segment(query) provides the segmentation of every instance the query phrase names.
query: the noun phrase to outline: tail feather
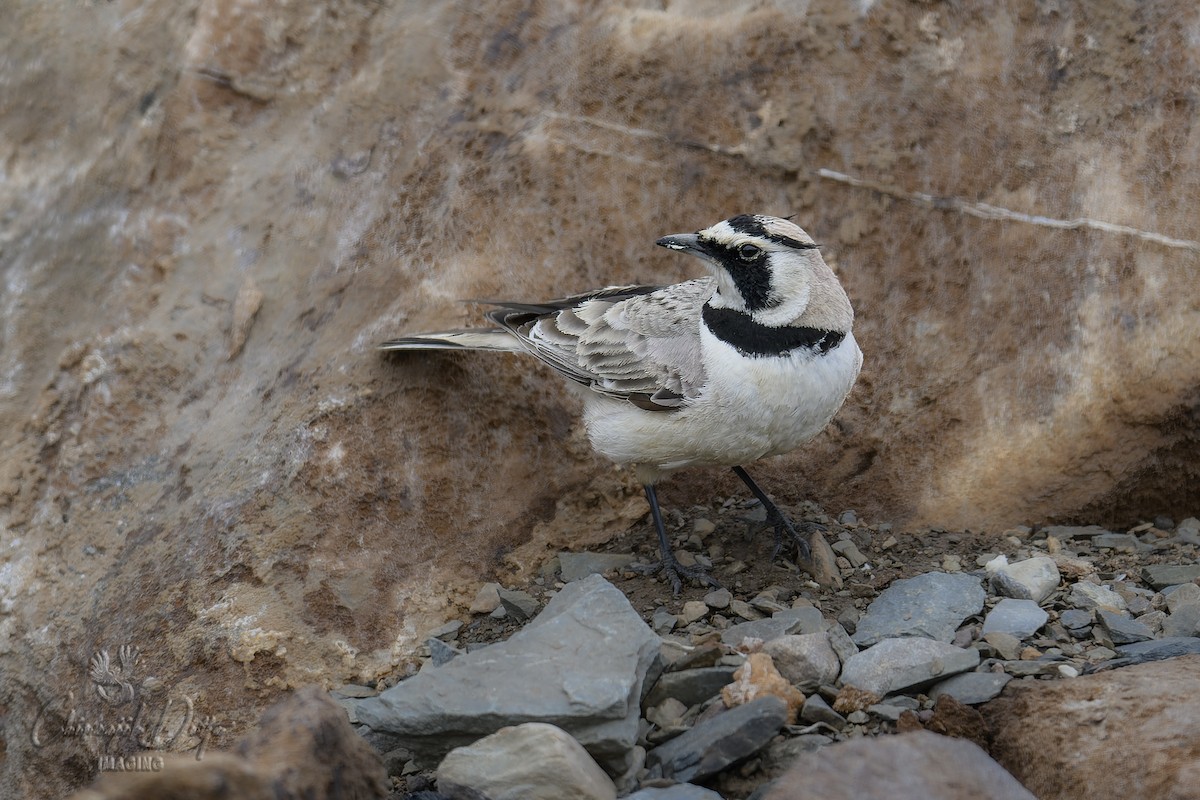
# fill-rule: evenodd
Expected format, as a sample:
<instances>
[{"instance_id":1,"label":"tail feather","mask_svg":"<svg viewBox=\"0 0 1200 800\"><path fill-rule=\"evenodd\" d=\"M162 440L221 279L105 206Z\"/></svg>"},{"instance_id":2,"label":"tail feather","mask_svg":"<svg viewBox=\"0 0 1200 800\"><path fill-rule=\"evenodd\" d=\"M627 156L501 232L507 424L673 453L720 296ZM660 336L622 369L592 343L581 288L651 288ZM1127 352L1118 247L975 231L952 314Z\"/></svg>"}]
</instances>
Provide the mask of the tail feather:
<instances>
[{"instance_id":1,"label":"tail feather","mask_svg":"<svg viewBox=\"0 0 1200 800\"><path fill-rule=\"evenodd\" d=\"M378 345L378 349L385 351L418 350L483 350L512 352L521 350L521 346L508 331L498 328L478 328L422 333L387 341Z\"/></svg>"}]
</instances>

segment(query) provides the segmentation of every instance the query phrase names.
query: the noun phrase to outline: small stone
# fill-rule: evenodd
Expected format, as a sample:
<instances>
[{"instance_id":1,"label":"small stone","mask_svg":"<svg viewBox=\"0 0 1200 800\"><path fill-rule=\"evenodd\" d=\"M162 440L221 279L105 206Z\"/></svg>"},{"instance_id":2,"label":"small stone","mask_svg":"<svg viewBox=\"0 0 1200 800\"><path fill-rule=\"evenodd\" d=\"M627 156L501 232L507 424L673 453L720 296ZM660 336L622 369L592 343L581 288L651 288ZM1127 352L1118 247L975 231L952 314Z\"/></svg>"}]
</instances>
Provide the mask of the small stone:
<instances>
[{"instance_id":1,"label":"small stone","mask_svg":"<svg viewBox=\"0 0 1200 800\"><path fill-rule=\"evenodd\" d=\"M437 768L438 791L451 797L478 796L493 798L520 798L524 800L557 800L568 797L584 800L616 800L616 790L611 780L578 742L560 728L544 723L533 722L504 728L469 745L452 750Z\"/></svg>"},{"instance_id":2,"label":"small stone","mask_svg":"<svg viewBox=\"0 0 1200 800\"><path fill-rule=\"evenodd\" d=\"M1200 563L1191 565L1155 565L1147 566L1142 569L1142 578L1157 591L1172 585L1190 583L1200 578Z\"/></svg>"},{"instance_id":3,"label":"small stone","mask_svg":"<svg viewBox=\"0 0 1200 800\"><path fill-rule=\"evenodd\" d=\"M737 616L747 621L753 621L763 619L763 614L758 611L747 602L737 599L732 599L729 605L729 610Z\"/></svg>"},{"instance_id":4,"label":"small stone","mask_svg":"<svg viewBox=\"0 0 1200 800\"><path fill-rule=\"evenodd\" d=\"M1158 610L1148 612L1137 617L1137 620L1157 635L1162 633L1163 627L1168 615L1165 612Z\"/></svg>"},{"instance_id":5,"label":"small stone","mask_svg":"<svg viewBox=\"0 0 1200 800\"><path fill-rule=\"evenodd\" d=\"M645 704L649 706L656 706L668 698L674 698L688 707L702 703L718 695L723 687L732 682L736 667L731 666L712 666L665 673L660 677L646 697Z\"/></svg>"},{"instance_id":6,"label":"small stone","mask_svg":"<svg viewBox=\"0 0 1200 800\"><path fill-rule=\"evenodd\" d=\"M788 682L777 670L770 656L765 653L751 653L746 662L734 674L734 681L721 690L721 698L728 708L748 703L765 696L775 696L787 703L786 724L793 724L805 699L803 694Z\"/></svg>"},{"instance_id":7,"label":"small stone","mask_svg":"<svg viewBox=\"0 0 1200 800\"><path fill-rule=\"evenodd\" d=\"M968 574L950 574L939 572L932 572L912 578L895 581L874 600L858 624L852 640L861 647L870 646L885 639L901 637L925 637L947 643L953 639L956 630L964 619L982 610L985 597L985 593L978 579Z\"/></svg>"},{"instance_id":8,"label":"small stone","mask_svg":"<svg viewBox=\"0 0 1200 800\"><path fill-rule=\"evenodd\" d=\"M699 620L704 618L709 612L708 606L701 601L694 600L685 602L679 615L684 625L688 625Z\"/></svg>"},{"instance_id":9,"label":"small stone","mask_svg":"<svg viewBox=\"0 0 1200 800\"><path fill-rule=\"evenodd\" d=\"M982 631L985 637L990 633L997 632L1009 633L1019 638L1027 638L1037 632L1048 620L1048 615L1033 599L1020 599L1004 598L986 615Z\"/></svg>"},{"instance_id":10,"label":"small stone","mask_svg":"<svg viewBox=\"0 0 1200 800\"><path fill-rule=\"evenodd\" d=\"M859 521L857 514L854 510L844 510L839 516L838 521L840 525L847 526L857 526Z\"/></svg>"},{"instance_id":11,"label":"small stone","mask_svg":"<svg viewBox=\"0 0 1200 800\"><path fill-rule=\"evenodd\" d=\"M952 554L945 554L942 560L942 569L948 573L957 573L962 571L962 565L960 556Z\"/></svg>"},{"instance_id":12,"label":"small stone","mask_svg":"<svg viewBox=\"0 0 1200 800\"><path fill-rule=\"evenodd\" d=\"M1097 610L1098 621L1107 633L1114 644L1128 644L1154 638L1153 632L1143 624L1122 613L1101 608Z\"/></svg>"},{"instance_id":13,"label":"small stone","mask_svg":"<svg viewBox=\"0 0 1200 800\"><path fill-rule=\"evenodd\" d=\"M846 724L846 719L832 709L824 699L818 694L813 694L806 699L800 713L800 721L808 724L825 723L838 730L842 730Z\"/></svg>"},{"instance_id":14,"label":"small stone","mask_svg":"<svg viewBox=\"0 0 1200 800\"><path fill-rule=\"evenodd\" d=\"M835 553L846 558L852 567L856 569L869 562L867 557L863 555L854 542L842 540L831 543L831 546Z\"/></svg>"},{"instance_id":15,"label":"small stone","mask_svg":"<svg viewBox=\"0 0 1200 800\"><path fill-rule=\"evenodd\" d=\"M464 652L451 646L442 640L436 638L432 638L427 641L430 651L430 664L435 667L443 666Z\"/></svg>"},{"instance_id":16,"label":"small stone","mask_svg":"<svg viewBox=\"0 0 1200 800\"><path fill-rule=\"evenodd\" d=\"M703 602L710 608L719 610L728 608L732 600L732 596L729 590L721 588L710 592L704 597Z\"/></svg>"},{"instance_id":17,"label":"small stone","mask_svg":"<svg viewBox=\"0 0 1200 800\"><path fill-rule=\"evenodd\" d=\"M517 590L509 590L501 588L498 592L501 604L505 609L509 616L518 621L522 621L532 618L537 612L540 606L537 600L526 592Z\"/></svg>"},{"instance_id":18,"label":"small stone","mask_svg":"<svg viewBox=\"0 0 1200 800\"><path fill-rule=\"evenodd\" d=\"M1169 591L1164 591L1166 605L1169 612L1173 613L1181 607L1191 603L1200 603L1200 587L1193 583L1186 583L1178 586Z\"/></svg>"},{"instance_id":19,"label":"small stone","mask_svg":"<svg viewBox=\"0 0 1200 800\"><path fill-rule=\"evenodd\" d=\"M893 548L898 544L898 540L894 536L890 535L880 544L881 549L885 550L889 550Z\"/></svg>"},{"instance_id":20,"label":"small stone","mask_svg":"<svg viewBox=\"0 0 1200 800\"><path fill-rule=\"evenodd\" d=\"M1200 602L1192 602L1178 606L1162 623L1162 634L1167 637L1187 637L1200 636Z\"/></svg>"},{"instance_id":21,"label":"small stone","mask_svg":"<svg viewBox=\"0 0 1200 800\"><path fill-rule=\"evenodd\" d=\"M646 719L663 730L681 727L683 717L687 712L688 706L677 699L669 696L662 702L650 708L646 714Z\"/></svg>"},{"instance_id":22,"label":"small stone","mask_svg":"<svg viewBox=\"0 0 1200 800\"><path fill-rule=\"evenodd\" d=\"M966 672L952 677L935 685L929 692L930 699L936 700L941 694L948 694L964 704L973 705L984 703L996 698L1012 678L1010 674L991 672Z\"/></svg>"},{"instance_id":23,"label":"small stone","mask_svg":"<svg viewBox=\"0 0 1200 800\"><path fill-rule=\"evenodd\" d=\"M1078 677L1080 673L1074 666L1067 664L1061 664L1057 666L1057 670L1062 677L1067 678L1073 678Z\"/></svg>"},{"instance_id":24,"label":"small stone","mask_svg":"<svg viewBox=\"0 0 1200 800\"><path fill-rule=\"evenodd\" d=\"M710 520L706 518L700 517L693 520L693 533L697 534L702 537L706 537L711 534L716 530L716 525Z\"/></svg>"},{"instance_id":25,"label":"small stone","mask_svg":"<svg viewBox=\"0 0 1200 800\"><path fill-rule=\"evenodd\" d=\"M1094 622L1093 614L1091 610L1075 609L1072 609L1061 612L1060 617L1060 622L1067 628L1072 630L1085 628Z\"/></svg>"},{"instance_id":26,"label":"small stone","mask_svg":"<svg viewBox=\"0 0 1200 800\"><path fill-rule=\"evenodd\" d=\"M621 569L635 562L635 556L628 554L619 554L580 552L559 552L558 557L562 581L569 583L584 578L591 574L604 574L611 571Z\"/></svg>"},{"instance_id":27,"label":"small stone","mask_svg":"<svg viewBox=\"0 0 1200 800\"><path fill-rule=\"evenodd\" d=\"M1056 671L1056 664L1050 662L1021 660L1011 660L1002 662L1003 670L1015 677L1028 677L1049 674Z\"/></svg>"},{"instance_id":28,"label":"small stone","mask_svg":"<svg viewBox=\"0 0 1200 800\"><path fill-rule=\"evenodd\" d=\"M980 654L976 649L962 649L946 643L917 638L890 638L878 643L850 658L843 667L841 678L842 683L882 695L927 685L941 678L973 669L979 664Z\"/></svg>"},{"instance_id":29,"label":"small stone","mask_svg":"<svg viewBox=\"0 0 1200 800\"><path fill-rule=\"evenodd\" d=\"M1039 556L1012 563L998 568L991 576L991 584L1000 594L1017 599L1028 599L1040 604L1058 587L1061 577L1059 569L1052 558Z\"/></svg>"},{"instance_id":30,"label":"small stone","mask_svg":"<svg viewBox=\"0 0 1200 800\"><path fill-rule=\"evenodd\" d=\"M847 660L858 653L859 649L845 629L840 625L831 625L826 632L830 645L837 655L840 662L844 665Z\"/></svg>"},{"instance_id":31,"label":"small stone","mask_svg":"<svg viewBox=\"0 0 1200 800\"><path fill-rule=\"evenodd\" d=\"M762 651L770 656L781 675L802 692L814 692L820 685L832 683L837 679L840 668L840 661L829 640L827 633L782 636L765 643Z\"/></svg>"},{"instance_id":32,"label":"small stone","mask_svg":"<svg viewBox=\"0 0 1200 800\"><path fill-rule=\"evenodd\" d=\"M1122 597L1110 589L1084 581L1080 581L1072 585L1067 597L1067 602L1076 608L1089 609L1103 608L1119 611L1125 610L1126 604Z\"/></svg>"},{"instance_id":33,"label":"small stone","mask_svg":"<svg viewBox=\"0 0 1200 800\"><path fill-rule=\"evenodd\" d=\"M496 610L501 604L499 593L500 586L498 583L490 582L484 584L477 593L469 608L470 613L475 614L490 614Z\"/></svg>"},{"instance_id":34,"label":"small stone","mask_svg":"<svg viewBox=\"0 0 1200 800\"><path fill-rule=\"evenodd\" d=\"M663 634L670 632L679 622L679 617L672 613L666 608L660 606L654 610L651 616L651 626L656 633Z\"/></svg>"},{"instance_id":35,"label":"small stone","mask_svg":"<svg viewBox=\"0 0 1200 800\"><path fill-rule=\"evenodd\" d=\"M1021 643L1017 637L1010 633L1002 631L996 631L984 635L983 639L994 648L1002 659L1009 660L1015 660L1019 658Z\"/></svg>"}]
</instances>

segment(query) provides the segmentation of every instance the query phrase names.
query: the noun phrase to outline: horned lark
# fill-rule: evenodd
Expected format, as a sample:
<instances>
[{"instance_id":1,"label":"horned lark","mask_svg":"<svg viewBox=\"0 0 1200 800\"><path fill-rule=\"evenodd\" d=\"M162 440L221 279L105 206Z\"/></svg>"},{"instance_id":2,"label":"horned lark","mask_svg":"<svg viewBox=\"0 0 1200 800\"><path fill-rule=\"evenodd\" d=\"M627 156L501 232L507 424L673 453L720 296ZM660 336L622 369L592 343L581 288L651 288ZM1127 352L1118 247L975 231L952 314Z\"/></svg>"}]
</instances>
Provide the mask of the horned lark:
<instances>
[{"instance_id":1,"label":"horned lark","mask_svg":"<svg viewBox=\"0 0 1200 800\"><path fill-rule=\"evenodd\" d=\"M808 542L740 465L790 451L817 435L840 408L859 374L863 356L852 334L853 310L843 289L808 233L787 220L763 215L740 215L695 233L666 236L656 241L659 246L700 257L711 275L669 286L619 286L541 303L496 302L486 316L494 327L417 334L382 343L382 350L474 349L523 352L535 356L575 382L584 396L584 422L593 449L618 464L632 467L644 488L661 549L660 568L678 595L684 576L716 584L701 568L681 566L670 548L654 486L665 474L687 467L730 466L763 504L776 533L776 553L784 534L796 542L803 562L809 557Z\"/></svg>"}]
</instances>

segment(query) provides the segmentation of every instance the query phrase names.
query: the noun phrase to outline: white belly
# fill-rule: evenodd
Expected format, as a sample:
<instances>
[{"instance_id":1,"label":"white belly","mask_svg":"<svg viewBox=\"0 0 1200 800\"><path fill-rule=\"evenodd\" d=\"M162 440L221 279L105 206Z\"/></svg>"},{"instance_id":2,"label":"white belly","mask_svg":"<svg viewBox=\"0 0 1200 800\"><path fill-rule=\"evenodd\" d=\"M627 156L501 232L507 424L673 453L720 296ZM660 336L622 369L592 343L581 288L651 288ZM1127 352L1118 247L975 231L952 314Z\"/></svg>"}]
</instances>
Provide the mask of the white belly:
<instances>
[{"instance_id":1,"label":"white belly","mask_svg":"<svg viewBox=\"0 0 1200 800\"><path fill-rule=\"evenodd\" d=\"M706 386L699 396L679 410L663 412L645 411L626 402L590 394L585 405L585 422L593 448L618 464L636 466L643 481L653 481L663 473L689 466L731 466L790 451L819 434L842 405L856 379L863 356L851 334L824 356L797 351L786 357L747 358L736 353L733 348L702 330L708 373Z\"/></svg>"}]
</instances>

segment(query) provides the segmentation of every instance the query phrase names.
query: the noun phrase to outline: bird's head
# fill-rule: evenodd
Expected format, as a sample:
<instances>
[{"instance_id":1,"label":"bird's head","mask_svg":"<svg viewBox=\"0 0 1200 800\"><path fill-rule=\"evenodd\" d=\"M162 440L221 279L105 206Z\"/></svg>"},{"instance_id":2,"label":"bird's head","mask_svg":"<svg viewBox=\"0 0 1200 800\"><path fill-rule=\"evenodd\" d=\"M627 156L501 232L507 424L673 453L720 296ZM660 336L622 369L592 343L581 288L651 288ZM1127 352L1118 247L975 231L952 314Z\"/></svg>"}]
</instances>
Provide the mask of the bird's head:
<instances>
[{"instance_id":1,"label":"bird's head","mask_svg":"<svg viewBox=\"0 0 1200 800\"><path fill-rule=\"evenodd\" d=\"M658 245L697 256L707 264L715 277L716 289L708 304L716 308L728 308L750 314L757 323L772 327L802 325L848 333L853 321L853 312L848 299L837 278L822 258L815 242L803 229L788 220L764 215L739 215L694 233L666 236L656 241Z\"/></svg>"}]
</instances>

